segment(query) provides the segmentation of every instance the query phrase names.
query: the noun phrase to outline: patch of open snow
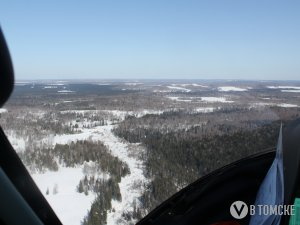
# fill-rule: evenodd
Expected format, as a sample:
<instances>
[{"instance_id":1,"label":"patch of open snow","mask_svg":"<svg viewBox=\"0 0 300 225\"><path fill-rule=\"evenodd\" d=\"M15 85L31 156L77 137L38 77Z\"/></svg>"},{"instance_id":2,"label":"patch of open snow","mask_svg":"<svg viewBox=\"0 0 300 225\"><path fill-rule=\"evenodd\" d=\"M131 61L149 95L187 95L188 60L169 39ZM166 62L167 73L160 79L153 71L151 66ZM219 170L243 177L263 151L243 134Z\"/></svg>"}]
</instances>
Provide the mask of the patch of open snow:
<instances>
[{"instance_id":1,"label":"patch of open snow","mask_svg":"<svg viewBox=\"0 0 300 225\"><path fill-rule=\"evenodd\" d=\"M199 87L207 88L209 87L205 85L201 85L199 84L193 83L192 86Z\"/></svg>"},{"instance_id":2,"label":"patch of open snow","mask_svg":"<svg viewBox=\"0 0 300 225\"><path fill-rule=\"evenodd\" d=\"M49 86L62 86L66 85L66 84L58 82L59 83L52 83L46 84Z\"/></svg>"},{"instance_id":3,"label":"patch of open snow","mask_svg":"<svg viewBox=\"0 0 300 225\"><path fill-rule=\"evenodd\" d=\"M26 144L26 140L24 138L18 137L15 136L14 132L6 132L7 137L11 144L14 148L16 152L21 152L25 151Z\"/></svg>"},{"instance_id":4,"label":"patch of open snow","mask_svg":"<svg viewBox=\"0 0 300 225\"><path fill-rule=\"evenodd\" d=\"M273 103L259 102L255 103L252 103L250 106L250 108L253 108L262 107L276 105Z\"/></svg>"},{"instance_id":5,"label":"patch of open snow","mask_svg":"<svg viewBox=\"0 0 300 225\"><path fill-rule=\"evenodd\" d=\"M299 106L294 104L280 103L282 104L277 104L277 106L282 107L289 108L293 107L297 107Z\"/></svg>"},{"instance_id":6,"label":"patch of open snow","mask_svg":"<svg viewBox=\"0 0 300 225\"><path fill-rule=\"evenodd\" d=\"M195 112L199 112L206 113L213 112L215 108L213 107L198 107L200 108L195 108L194 110Z\"/></svg>"},{"instance_id":7,"label":"patch of open snow","mask_svg":"<svg viewBox=\"0 0 300 225\"><path fill-rule=\"evenodd\" d=\"M4 108L0 108L0 115L2 113L6 113L7 111L8 110Z\"/></svg>"},{"instance_id":8,"label":"patch of open snow","mask_svg":"<svg viewBox=\"0 0 300 225\"><path fill-rule=\"evenodd\" d=\"M300 90L300 87L298 86L267 86L267 88L272 89L293 89Z\"/></svg>"},{"instance_id":9,"label":"patch of open snow","mask_svg":"<svg viewBox=\"0 0 300 225\"><path fill-rule=\"evenodd\" d=\"M55 86L44 86L44 89L57 89L59 87Z\"/></svg>"},{"instance_id":10,"label":"patch of open snow","mask_svg":"<svg viewBox=\"0 0 300 225\"><path fill-rule=\"evenodd\" d=\"M165 112L162 110L153 110L143 109L145 110L137 111L136 116L137 117L142 117L146 115L152 114L157 115L163 114Z\"/></svg>"},{"instance_id":11,"label":"patch of open snow","mask_svg":"<svg viewBox=\"0 0 300 225\"><path fill-rule=\"evenodd\" d=\"M300 93L300 90L299 90L293 89L295 90L281 90L281 92L285 92L294 93Z\"/></svg>"},{"instance_id":12,"label":"patch of open snow","mask_svg":"<svg viewBox=\"0 0 300 225\"><path fill-rule=\"evenodd\" d=\"M201 101L207 102L211 102L209 103L214 102L228 103L232 103L235 101L229 101L225 99L227 98L221 97L201 97Z\"/></svg>"},{"instance_id":13,"label":"patch of open snow","mask_svg":"<svg viewBox=\"0 0 300 225\"><path fill-rule=\"evenodd\" d=\"M79 140L90 140L92 136L93 130L91 129L84 129L84 132L80 133L72 134L68 134L56 135L52 137L52 141L54 147L55 144L70 144L71 142L75 142Z\"/></svg>"},{"instance_id":14,"label":"patch of open snow","mask_svg":"<svg viewBox=\"0 0 300 225\"><path fill-rule=\"evenodd\" d=\"M228 92L229 91L246 91L248 90L244 88L240 88L232 86L225 86L221 87L218 87L218 91Z\"/></svg>"},{"instance_id":15,"label":"patch of open snow","mask_svg":"<svg viewBox=\"0 0 300 225\"><path fill-rule=\"evenodd\" d=\"M71 103L76 101L65 100L65 101L62 102L64 103Z\"/></svg>"},{"instance_id":16,"label":"patch of open snow","mask_svg":"<svg viewBox=\"0 0 300 225\"><path fill-rule=\"evenodd\" d=\"M56 92L60 93L73 93L75 91L67 90L61 90Z\"/></svg>"},{"instance_id":17,"label":"patch of open snow","mask_svg":"<svg viewBox=\"0 0 300 225\"><path fill-rule=\"evenodd\" d=\"M132 86L134 86L143 84L144 83L136 82L127 82L129 83L125 83L125 85Z\"/></svg>"},{"instance_id":18,"label":"patch of open snow","mask_svg":"<svg viewBox=\"0 0 300 225\"><path fill-rule=\"evenodd\" d=\"M32 176L37 185L63 224L70 225L79 225L90 209L92 203L95 198L95 194L89 192L88 196L83 193L78 193L76 189L77 186L84 175L82 171L82 167L74 168L70 168L62 167L57 171L48 171L42 174L33 174ZM47 189L49 190L49 195L46 194ZM54 189L58 190L57 191L56 195Z\"/></svg>"},{"instance_id":19,"label":"patch of open snow","mask_svg":"<svg viewBox=\"0 0 300 225\"><path fill-rule=\"evenodd\" d=\"M195 83L185 83L183 84L170 84L173 86L178 86L185 87L189 86L200 87L205 87L205 88L209 86L206 86Z\"/></svg>"},{"instance_id":20,"label":"patch of open snow","mask_svg":"<svg viewBox=\"0 0 300 225\"><path fill-rule=\"evenodd\" d=\"M56 86L45 86L44 89L56 89L58 87Z\"/></svg>"}]
</instances>

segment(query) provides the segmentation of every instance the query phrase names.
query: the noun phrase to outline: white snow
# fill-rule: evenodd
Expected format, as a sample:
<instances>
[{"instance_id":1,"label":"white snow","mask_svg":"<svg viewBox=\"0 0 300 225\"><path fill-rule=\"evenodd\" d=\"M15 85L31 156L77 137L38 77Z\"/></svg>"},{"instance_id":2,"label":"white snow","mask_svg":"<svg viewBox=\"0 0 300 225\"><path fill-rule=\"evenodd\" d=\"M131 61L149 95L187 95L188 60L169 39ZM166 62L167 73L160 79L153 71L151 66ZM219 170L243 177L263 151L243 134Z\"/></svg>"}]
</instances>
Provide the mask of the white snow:
<instances>
[{"instance_id":1,"label":"white snow","mask_svg":"<svg viewBox=\"0 0 300 225\"><path fill-rule=\"evenodd\" d=\"M7 111L8 110L4 108L0 108L0 115L2 113L6 113Z\"/></svg>"},{"instance_id":2,"label":"white snow","mask_svg":"<svg viewBox=\"0 0 300 225\"><path fill-rule=\"evenodd\" d=\"M300 90L300 87L298 86L267 86L267 88L272 89L293 89Z\"/></svg>"},{"instance_id":3,"label":"white snow","mask_svg":"<svg viewBox=\"0 0 300 225\"><path fill-rule=\"evenodd\" d=\"M193 83L192 86L196 87L200 87L207 88L209 87L205 85L201 85L199 84Z\"/></svg>"},{"instance_id":4,"label":"white snow","mask_svg":"<svg viewBox=\"0 0 300 225\"><path fill-rule=\"evenodd\" d=\"M44 89L55 89L59 87L56 86L44 86Z\"/></svg>"},{"instance_id":5,"label":"white snow","mask_svg":"<svg viewBox=\"0 0 300 225\"><path fill-rule=\"evenodd\" d=\"M294 93L300 93L300 90L281 90L281 92L285 92Z\"/></svg>"},{"instance_id":6,"label":"white snow","mask_svg":"<svg viewBox=\"0 0 300 225\"><path fill-rule=\"evenodd\" d=\"M236 87L232 86L221 86L223 87L218 87L218 91L228 92L229 91L247 91L247 89L243 88Z\"/></svg>"},{"instance_id":7,"label":"white snow","mask_svg":"<svg viewBox=\"0 0 300 225\"><path fill-rule=\"evenodd\" d=\"M134 86L143 84L144 83L136 82L127 82L129 83L125 83L125 85L132 86Z\"/></svg>"},{"instance_id":8,"label":"white snow","mask_svg":"<svg viewBox=\"0 0 300 225\"><path fill-rule=\"evenodd\" d=\"M82 171L82 167L75 168L71 168L61 167L57 172L49 171L45 173L41 174L33 174L32 176L37 185L59 218L63 224L68 225L80 225L82 220L87 214L96 195L89 192L88 196L83 193L79 193L75 190L77 186L84 175ZM55 185L57 188L57 194L54 194ZM49 189L49 193L47 196L46 193L47 189Z\"/></svg>"},{"instance_id":9,"label":"white snow","mask_svg":"<svg viewBox=\"0 0 300 225\"><path fill-rule=\"evenodd\" d=\"M16 151L17 152L21 152L25 151L26 144L26 140L24 138L20 137L16 137L15 133L13 132L6 132L7 137L11 144L14 148Z\"/></svg>"},{"instance_id":10,"label":"white snow","mask_svg":"<svg viewBox=\"0 0 300 225\"><path fill-rule=\"evenodd\" d=\"M60 93L73 93L75 91L67 90L61 90L56 92Z\"/></svg>"},{"instance_id":11,"label":"white snow","mask_svg":"<svg viewBox=\"0 0 300 225\"><path fill-rule=\"evenodd\" d=\"M58 82L59 83L52 83L46 84L49 86L62 86L66 85L66 84Z\"/></svg>"},{"instance_id":12,"label":"white snow","mask_svg":"<svg viewBox=\"0 0 300 225\"><path fill-rule=\"evenodd\" d=\"M280 103L282 104L277 104L277 106L282 107L289 108L293 107L297 107L299 106L294 104Z\"/></svg>"},{"instance_id":13,"label":"white snow","mask_svg":"<svg viewBox=\"0 0 300 225\"><path fill-rule=\"evenodd\" d=\"M192 100L200 100L202 102L212 103L216 102L227 103L232 103L235 101L230 101L228 100L224 97L183 97L171 96L166 97L174 101L185 102L192 102Z\"/></svg>"},{"instance_id":14,"label":"white snow","mask_svg":"<svg viewBox=\"0 0 300 225\"><path fill-rule=\"evenodd\" d=\"M187 87L187 86L202 87L207 88L208 86L203 85L195 83L185 83L183 84L171 84L172 86L176 86Z\"/></svg>"},{"instance_id":15,"label":"white snow","mask_svg":"<svg viewBox=\"0 0 300 225\"><path fill-rule=\"evenodd\" d=\"M214 102L228 103L232 103L235 101L229 101L225 99L227 98L221 97L201 97L201 101L207 102L211 102L209 103Z\"/></svg>"},{"instance_id":16,"label":"white snow","mask_svg":"<svg viewBox=\"0 0 300 225\"><path fill-rule=\"evenodd\" d=\"M71 103L76 101L65 100L65 101L62 102L64 103Z\"/></svg>"},{"instance_id":17,"label":"white snow","mask_svg":"<svg viewBox=\"0 0 300 225\"><path fill-rule=\"evenodd\" d=\"M201 107L194 109L195 112L199 112L206 113L213 112L215 108L213 107Z\"/></svg>"}]
</instances>

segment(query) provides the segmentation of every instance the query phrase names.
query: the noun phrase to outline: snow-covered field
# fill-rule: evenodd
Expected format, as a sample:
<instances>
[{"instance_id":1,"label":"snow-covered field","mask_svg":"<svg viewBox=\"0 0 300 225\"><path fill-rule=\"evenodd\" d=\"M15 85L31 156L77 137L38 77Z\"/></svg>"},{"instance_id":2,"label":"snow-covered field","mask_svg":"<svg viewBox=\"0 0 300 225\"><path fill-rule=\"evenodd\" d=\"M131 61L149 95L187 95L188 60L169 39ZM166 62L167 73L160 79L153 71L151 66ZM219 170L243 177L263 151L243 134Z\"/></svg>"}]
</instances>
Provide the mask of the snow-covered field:
<instances>
[{"instance_id":1,"label":"snow-covered field","mask_svg":"<svg viewBox=\"0 0 300 225\"><path fill-rule=\"evenodd\" d=\"M281 92L285 92L296 93L300 93L300 90L281 90Z\"/></svg>"},{"instance_id":2,"label":"snow-covered field","mask_svg":"<svg viewBox=\"0 0 300 225\"><path fill-rule=\"evenodd\" d=\"M246 91L249 89L242 88L231 86L221 86L223 87L218 87L218 90L223 92L234 91Z\"/></svg>"},{"instance_id":3,"label":"snow-covered field","mask_svg":"<svg viewBox=\"0 0 300 225\"><path fill-rule=\"evenodd\" d=\"M41 174L33 174L32 176L34 180L45 197L61 221L65 225L79 225L83 219L87 214L95 197L95 195L90 192L87 196L83 193L77 193L76 188L83 176L82 166L77 168L72 168L60 167L58 171L56 172L49 171L45 173ZM49 194L46 194L48 189Z\"/></svg>"},{"instance_id":4,"label":"snow-covered field","mask_svg":"<svg viewBox=\"0 0 300 225\"><path fill-rule=\"evenodd\" d=\"M174 96L176 97L170 96L171 97L166 97L174 101L185 102L190 102L193 100L191 99L183 99L182 97L178 97Z\"/></svg>"},{"instance_id":5,"label":"snow-covered field","mask_svg":"<svg viewBox=\"0 0 300 225\"><path fill-rule=\"evenodd\" d=\"M67 90L61 90L56 92L60 93L73 93L75 91Z\"/></svg>"},{"instance_id":6,"label":"snow-covered field","mask_svg":"<svg viewBox=\"0 0 300 225\"><path fill-rule=\"evenodd\" d=\"M21 152L25 151L26 144L27 140L23 139L25 138L17 137L14 132L6 132L7 137L11 144L14 148L16 151L17 152Z\"/></svg>"},{"instance_id":7,"label":"snow-covered field","mask_svg":"<svg viewBox=\"0 0 300 225\"><path fill-rule=\"evenodd\" d=\"M202 102L213 103L217 102L224 103L233 103L234 101L227 100L225 97L183 97L171 96L166 97L174 101L184 102L188 102L197 101L197 100Z\"/></svg>"},{"instance_id":8,"label":"snow-covered field","mask_svg":"<svg viewBox=\"0 0 300 225\"><path fill-rule=\"evenodd\" d=\"M207 113L212 112L216 109L213 107L200 107L198 108L197 108L193 111L198 112Z\"/></svg>"},{"instance_id":9,"label":"snow-covered field","mask_svg":"<svg viewBox=\"0 0 300 225\"><path fill-rule=\"evenodd\" d=\"M0 115L2 113L6 113L7 111L8 110L4 108L0 108Z\"/></svg>"},{"instance_id":10,"label":"snow-covered field","mask_svg":"<svg viewBox=\"0 0 300 225\"><path fill-rule=\"evenodd\" d=\"M298 86L267 86L267 88L272 89L293 89L300 90L300 87Z\"/></svg>"},{"instance_id":11,"label":"snow-covered field","mask_svg":"<svg viewBox=\"0 0 300 225\"><path fill-rule=\"evenodd\" d=\"M299 106L294 104L280 103L282 104L277 104L277 106L282 107L289 108L293 107L297 107Z\"/></svg>"}]
</instances>

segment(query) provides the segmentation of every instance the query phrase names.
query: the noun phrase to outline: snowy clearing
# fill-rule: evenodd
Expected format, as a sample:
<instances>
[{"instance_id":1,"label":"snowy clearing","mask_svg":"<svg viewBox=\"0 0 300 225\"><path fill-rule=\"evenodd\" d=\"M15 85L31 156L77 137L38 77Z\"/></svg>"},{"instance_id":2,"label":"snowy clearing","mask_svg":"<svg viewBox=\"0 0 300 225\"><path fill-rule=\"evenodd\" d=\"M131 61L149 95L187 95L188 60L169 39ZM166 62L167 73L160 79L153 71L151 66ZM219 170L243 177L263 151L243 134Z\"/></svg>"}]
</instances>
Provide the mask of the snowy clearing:
<instances>
[{"instance_id":1,"label":"snowy clearing","mask_svg":"<svg viewBox=\"0 0 300 225\"><path fill-rule=\"evenodd\" d=\"M232 103L235 101L230 101L223 97L182 97L170 96L166 98L168 98L174 101L185 102L192 102L194 100L198 100L202 102L212 103L216 102L225 103Z\"/></svg>"},{"instance_id":2,"label":"snowy clearing","mask_svg":"<svg viewBox=\"0 0 300 225\"><path fill-rule=\"evenodd\" d=\"M56 92L60 93L73 93L75 91L67 90L61 90Z\"/></svg>"},{"instance_id":3,"label":"snowy clearing","mask_svg":"<svg viewBox=\"0 0 300 225\"><path fill-rule=\"evenodd\" d=\"M57 89L59 87L55 86L45 86L42 88L47 89Z\"/></svg>"},{"instance_id":4,"label":"snowy clearing","mask_svg":"<svg viewBox=\"0 0 300 225\"><path fill-rule=\"evenodd\" d=\"M25 151L27 139L26 141L25 139L18 136L18 138L15 133L16 132L6 132L7 137L11 144L14 148L16 152L21 152Z\"/></svg>"},{"instance_id":5,"label":"snowy clearing","mask_svg":"<svg viewBox=\"0 0 300 225\"><path fill-rule=\"evenodd\" d=\"M189 99L182 99L182 97L175 97L169 96L171 97L166 97L174 101L185 102L190 102L193 100Z\"/></svg>"},{"instance_id":6,"label":"snowy clearing","mask_svg":"<svg viewBox=\"0 0 300 225\"><path fill-rule=\"evenodd\" d=\"M229 101L225 99L227 98L221 97L201 97L201 101L212 103L213 102L229 103L233 103L235 101Z\"/></svg>"},{"instance_id":7,"label":"snowy clearing","mask_svg":"<svg viewBox=\"0 0 300 225\"><path fill-rule=\"evenodd\" d=\"M246 91L249 89L242 88L231 86L221 86L223 87L218 87L218 91L226 92L231 91Z\"/></svg>"},{"instance_id":8,"label":"snowy clearing","mask_svg":"<svg viewBox=\"0 0 300 225\"><path fill-rule=\"evenodd\" d=\"M195 83L193 83L192 86L197 87L199 87L208 88L209 86L197 84Z\"/></svg>"},{"instance_id":9,"label":"snowy clearing","mask_svg":"<svg viewBox=\"0 0 300 225\"><path fill-rule=\"evenodd\" d=\"M89 193L87 196L83 193L78 193L76 190L77 185L84 175L82 171L82 167L74 168L70 168L62 167L56 172L49 171L42 174L33 174L32 177L47 200L63 224L68 225L80 225L82 220L86 215L96 195ZM46 194L47 189L49 190L49 195Z\"/></svg>"},{"instance_id":10,"label":"snowy clearing","mask_svg":"<svg viewBox=\"0 0 300 225\"><path fill-rule=\"evenodd\" d=\"M196 112L207 113L213 112L215 108L213 107L200 107L193 110Z\"/></svg>"},{"instance_id":11,"label":"snowy clearing","mask_svg":"<svg viewBox=\"0 0 300 225\"><path fill-rule=\"evenodd\" d=\"M282 107L289 108L293 107L297 107L299 106L294 104L280 103L282 104L277 104L277 106Z\"/></svg>"},{"instance_id":12,"label":"snowy clearing","mask_svg":"<svg viewBox=\"0 0 300 225\"><path fill-rule=\"evenodd\" d=\"M8 110L4 108L0 108L0 115L2 113L6 113L7 111Z\"/></svg>"},{"instance_id":13,"label":"snowy clearing","mask_svg":"<svg viewBox=\"0 0 300 225\"><path fill-rule=\"evenodd\" d=\"M293 89L300 90L300 87L298 86L267 86L267 88L272 89Z\"/></svg>"},{"instance_id":14,"label":"snowy clearing","mask_svg":"<svg viewBox=\"0 0 300 225\"><path fill-rule=\"evenodd\" d=\"M281 92L285 92L296 93L300 93L300 90L295 90L297 89L293 90L281 90Z\"/></svg>"},{"instance_id":15,"label":"snowy clearing","mask_svg":"<svg viewBox=\"0 0 300 225\"><path fill-rule=\"evenodd\" d=\"M141 85L144 83L136 82L131 82L129 83L125 83L125 85L132 86Z\"/></svg>"}]
</instances>

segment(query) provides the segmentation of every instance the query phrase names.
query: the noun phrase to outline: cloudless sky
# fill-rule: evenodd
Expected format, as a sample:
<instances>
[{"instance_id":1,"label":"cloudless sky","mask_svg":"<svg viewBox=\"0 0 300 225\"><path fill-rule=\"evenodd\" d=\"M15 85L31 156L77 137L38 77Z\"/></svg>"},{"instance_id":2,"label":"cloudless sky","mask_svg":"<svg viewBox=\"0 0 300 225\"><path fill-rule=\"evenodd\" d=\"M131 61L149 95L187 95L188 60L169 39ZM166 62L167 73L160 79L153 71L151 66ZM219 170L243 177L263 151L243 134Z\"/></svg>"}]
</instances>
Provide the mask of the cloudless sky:
<instances>
[{"instance_id":1,"label":"cloudless sky","mask_svg":"<svg viewBox=\"0 0 300 225\"><path fill-rule=\"evenodd\" d=\"M25 1L3 0L0 4L0 23L7 40L13 60L17 79L68 79L89 78L93 79L122 78L148 78L233 79L283 79L300 80L300 1L254 0L168 0L137 0L77 1L73 0Z\"/></svg>"}]
</instances>

